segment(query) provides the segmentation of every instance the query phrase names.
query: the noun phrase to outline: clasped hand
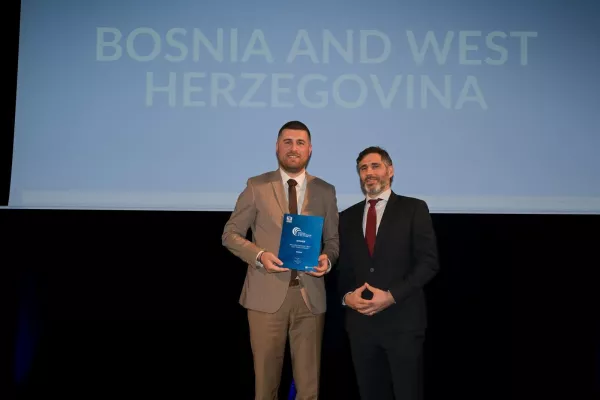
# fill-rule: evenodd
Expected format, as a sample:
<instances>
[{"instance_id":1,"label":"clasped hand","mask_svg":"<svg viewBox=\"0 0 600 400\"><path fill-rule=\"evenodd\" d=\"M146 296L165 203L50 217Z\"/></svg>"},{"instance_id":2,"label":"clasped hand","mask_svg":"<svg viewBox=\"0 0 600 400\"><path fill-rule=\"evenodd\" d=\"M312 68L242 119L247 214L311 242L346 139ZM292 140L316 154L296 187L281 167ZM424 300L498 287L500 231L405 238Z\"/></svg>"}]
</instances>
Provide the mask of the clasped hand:
<instances>
[{"instance_id":1,"label":"clasped hand","mask_svg":"<svg viewBox=\"0 0 600 400\"><path fill-rule=\"evenodd\" d=\"M386 309L395 302L393 297L390 292L379 289L372 286L366 283L360 287L345 296L344 302L350 307L359 312L365 315L371 316ZM362 299L362 293L367 289L373 293L373 296L371 300Z\"/></svg>"}]
</instances>

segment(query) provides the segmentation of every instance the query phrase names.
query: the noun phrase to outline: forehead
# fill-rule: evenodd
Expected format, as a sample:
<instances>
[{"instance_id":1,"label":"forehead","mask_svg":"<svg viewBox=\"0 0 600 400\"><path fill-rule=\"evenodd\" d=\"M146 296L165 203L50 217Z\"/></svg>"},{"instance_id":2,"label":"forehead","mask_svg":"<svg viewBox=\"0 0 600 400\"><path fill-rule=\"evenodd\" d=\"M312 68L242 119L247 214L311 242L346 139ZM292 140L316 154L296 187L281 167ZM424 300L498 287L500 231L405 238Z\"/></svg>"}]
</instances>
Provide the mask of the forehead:
<instances>
[{"instance_id":1,"label":"forehead","mask_svg":"<svg viewBox=\"0 0 600 400\"><path fill-rule=\"evenodd\" d=\"M279 140L285 140L289 139L296 140L300 140L309 141L308 134L305 130L284 129L281 133Z\"/></svg>"},{"instance_id":2,"label":"forehead","mask_svg":"<svg viewBox=\"0 0 600 400\"><path fill-rule=\"evenodd\" d=\"M359 166L375 163L382 163L382 159L380 155L376 153L372 153L367 155L360 161Z\"/></svg>"}]
</instances>

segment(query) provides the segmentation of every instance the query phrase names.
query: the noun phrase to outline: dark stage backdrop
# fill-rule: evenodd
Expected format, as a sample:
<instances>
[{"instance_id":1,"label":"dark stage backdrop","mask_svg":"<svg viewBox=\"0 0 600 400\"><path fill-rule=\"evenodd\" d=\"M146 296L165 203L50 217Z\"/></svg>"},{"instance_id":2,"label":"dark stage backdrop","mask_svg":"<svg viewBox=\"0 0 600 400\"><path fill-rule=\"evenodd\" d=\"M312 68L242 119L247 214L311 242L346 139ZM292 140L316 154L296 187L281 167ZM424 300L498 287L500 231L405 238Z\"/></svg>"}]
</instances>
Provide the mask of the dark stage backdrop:
<instances>
[{"instance_id":1,"label":"dark stage backdrop","mask_svg":"<svg viewBox=\"0 0 600 400\"><path fill-rule=\"evenodd\" d=\"M21 397L38 399L52 395L86 398L94 394L144 397L159 393L174 398L216 398L253 399L253 370L245 312L237 303L246 267L222 247L219 236L230 213L0 210L0 219L8 238L3 253L3 264L18 271L19 317L15 346ZM599 216L467 215L433 215L441 256L441 272L427 288L430 327L426 342L425 371L426 399L527 399L551 396L572 399L592 399L600 393L598 375L599 346L597 281ZM326 278L330 295L323 351L322 399L358 399L357 392L343 325L343 315L335 290L336 269ZM289 359L283 374L282 399L289 386Z\"/></svg>"},{"instance_id":2,"label":"dark stage backdrop","mask_svg":"<svg viewBox=\"0 0 600 400\"><path fill-rule=\"evenodd\" d=\"M52 397L85 399L102 394L106 398L145 398L157 394L169 399L198 398L252 399L253 373L245 312L237 303L246 268L220 245L220 234L230 213L0 210L2 256L0 282L3 342L0 355L5 370L15 372L2 382L17 383L22 398L41 400ZM598 287L600 216L518 215L433 215L441 256L441 272L427 288L430 327L426 343L425 372L426 399L540 399L549 397L576 400L600 398L599 292ZM330 295L323 351L322 399L357 399L357 394L338 298ZM11 174L19 26L19 1L8 1L3 14L5 68L10 68L4 94L11 104L4 108L0 138L0 205L7 205ZM286 394L291 375L287 363L281 393ZM330 294L335 292L335 270L326 278ZM1 392L0 398L13 398Z\"/></svg>"}]
</instances>

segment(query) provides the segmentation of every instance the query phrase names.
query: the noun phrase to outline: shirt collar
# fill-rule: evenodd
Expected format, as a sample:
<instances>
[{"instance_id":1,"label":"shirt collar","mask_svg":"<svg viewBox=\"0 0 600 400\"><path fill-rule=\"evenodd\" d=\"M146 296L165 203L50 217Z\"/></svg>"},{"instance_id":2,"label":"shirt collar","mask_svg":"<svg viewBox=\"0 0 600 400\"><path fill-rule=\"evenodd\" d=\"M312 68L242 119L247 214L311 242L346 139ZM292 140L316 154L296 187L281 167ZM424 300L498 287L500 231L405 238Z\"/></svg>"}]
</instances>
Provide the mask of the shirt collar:
<instances>
[{"instance_id":1,"label":"shirt collar","mask_svg":"<svg viewBox=\"0 0 600 400\"><path fill-rule=\"evenodd\" d=\"M304 183L306 176L306 170L302 170L304 171L299 175L297 177L293 178L297 182L297 187L302 187ZM284 185L286 185L288 180L292 178L281 168L279 169Z\"/></svg>"},{"instance_id":2,"label":"shirt collar","mask_svg":"<svg viewBox=\"0 0 600 400\"><path fill-rule=\"evenodd\" d=\"M388 188L388 189L381 193L375 198L377 198L381 199L386 202L388 201L391 194L391 188ZM372 199L367 195L366 198L366 202L367 206L369 204L368 201Z\"/></svg>"}]
</instances>

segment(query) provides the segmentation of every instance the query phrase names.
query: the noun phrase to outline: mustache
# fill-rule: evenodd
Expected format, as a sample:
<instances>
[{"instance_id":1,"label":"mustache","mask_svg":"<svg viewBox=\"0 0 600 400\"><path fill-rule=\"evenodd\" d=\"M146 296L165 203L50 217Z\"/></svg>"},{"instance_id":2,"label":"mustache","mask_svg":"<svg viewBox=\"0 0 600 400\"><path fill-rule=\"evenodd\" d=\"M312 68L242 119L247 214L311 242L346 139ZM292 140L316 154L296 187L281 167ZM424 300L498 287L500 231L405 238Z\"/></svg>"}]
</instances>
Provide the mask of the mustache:
<instances>
[{"instance_id":1,"label":"mustache","mask_svg":"<svg viewBox=\"0 0 600 400\"><path fill-rule=\"evenodd\" d=\"M297 153L290 152L285 155L287 156L293 156L300 157L300 155L301 154Z\"/></svg>"},{"instance_id":2,"label":"mustache","mask_svg":"<svg viewBox=\"0 0 600 400\"><path fill-rule=\"evenodd\" d=\"M380 180L380 178L376 176L371 175L367 175L364 180L365 181L369 180L370 179L374 179L378 181Z\"/></svg>"}]
</instances>

